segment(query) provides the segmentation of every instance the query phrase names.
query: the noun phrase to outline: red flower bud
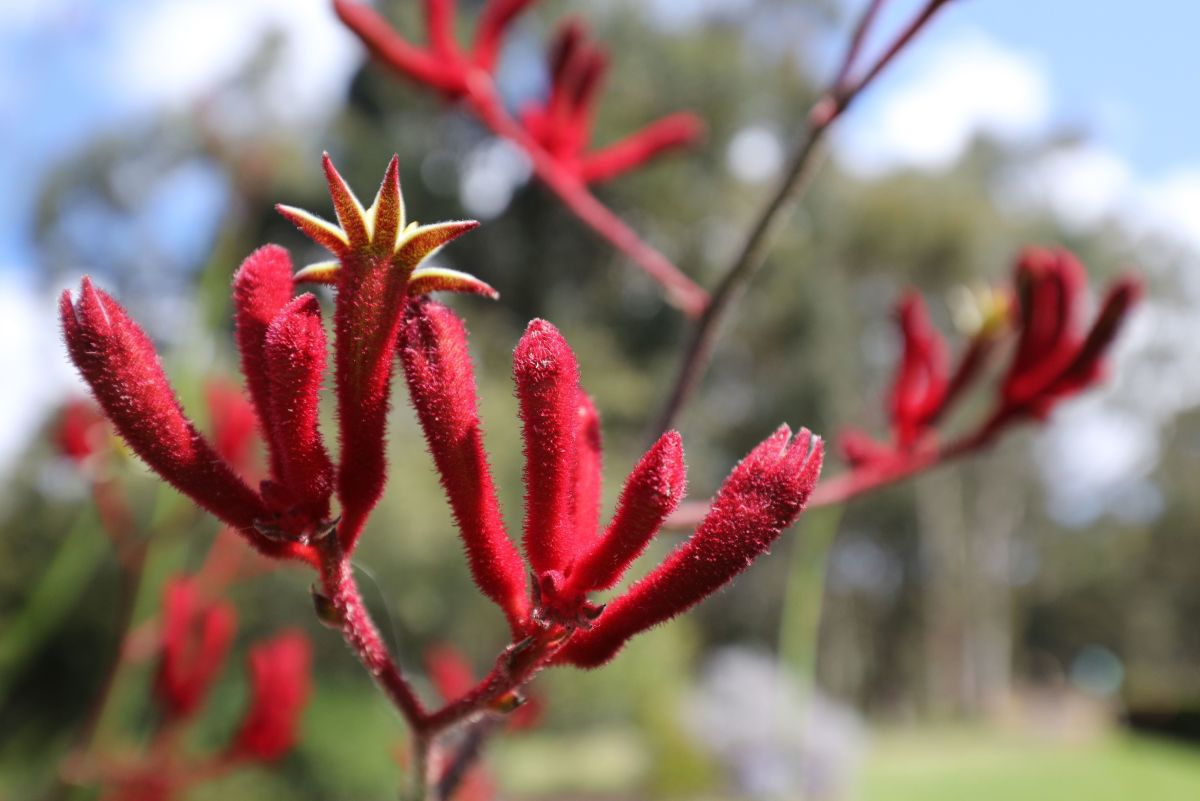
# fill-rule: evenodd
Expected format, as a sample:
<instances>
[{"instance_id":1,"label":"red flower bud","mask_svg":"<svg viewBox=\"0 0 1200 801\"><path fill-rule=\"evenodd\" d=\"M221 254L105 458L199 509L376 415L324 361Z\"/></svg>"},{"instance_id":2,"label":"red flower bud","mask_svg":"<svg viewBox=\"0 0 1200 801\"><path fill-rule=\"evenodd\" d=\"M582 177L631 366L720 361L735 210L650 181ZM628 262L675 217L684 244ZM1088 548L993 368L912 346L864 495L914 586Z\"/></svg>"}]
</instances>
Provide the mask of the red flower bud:
<instances>
[{"instance_id":1,"label":"red flower bud","mask_svg":"<svg viewBox=\"0 0 1200 801\"><path fill-rule=\"evenodd\" d=\"M275 421L281 471L280 479L308 515L311 526L319 526L329 518L333 480L333 467L319 432L319 394L326 364L326 342L318 301L310 294L304 294L292 301L277 315L266 331L264 353L270 379L270 400L271 416Z\"/></svg>"},{"instance_id":2,"label":"red flower bud","mask_svg":"<svg viewBox=\"0 0 1200 801\"><path fill-rule=\"evenodd\" d=\"M525 553L536 575L552 570L563 571L575 557L577 545L571 523L571 500L575 467L579 388L579 373L574 353L556 328L545 320L534 320L528 326L514 353L513 367L523 431L525 460L525 510L524 539Z\"/></svg>"},{"instance_id":3,"label":"red flower bud","mask_svg":"<svg viewBox=\"0 0 1200 801\"><path fill-rule=\"evenodd\" d=\"M1044 418L1058 401L1094 383L1102 374L1102 359L1124 319L1141 294L1141 283L1130 277L1121 280L1108 292L1096 321L1086 337L1080 333L1080 318L1086 277L1081 264L1066 250L1053 251L1031 248L1023 252L1017 264L1016 279L1020 333L1017 350L1002 383L1003 411L1008 414L1027 414Z\"/></svg>"},{"instance_id":4,"label":"red flower bud","mask_svg":"<svg viewBox=\"0 0 1200 801\"><path fill-rule=\"evenodd\" d=\"M234 756L270 762L282 756L293 746L296 739L300 716L306 704L310 690L311 647L305 635L290 630L252 648L248 658L251 687L250 705L237 734L232 749Z\"/></svg>"},{"instance_id":5,"label":"red flower bud","mask_svg":"<svg viewBox=\"0 0 1200 801\"><path fill-rule=\"evenodd\" d=\"M259 421L262 434L267 444L271 475L277 477L281 474L280 453L270 401L270 379L264 353L266 331L272 320L291 300L293 293L292 263L286 250L276 245L267 245L256 250L242 262L233 280L233 299L236 339L248 391Z\"/></svg>"},{"instance_id":6,"label":"red flower bud","mask_svg":"<svg viewBox=\"0 0 1200 801\"><path fill-rule=\"evenodd\" d=\"M577 561L569 576L563 595L611 588L618 582L627 567L640 555L685 494L686 470L681 439L677 432L669 431L660 438L642 458L627 480L612 521L602 538Z\"/></svg>"},{"instance_id":7,"label":"red flower bud","mask_svg":"<svg viewBox=\"0 0 1200 801\"><path fill-rule=\"evenodd\" d=\"M157 674L156 689L160 701L170 716L177 719L190 716L200 707L223 664L231 644L236 623L235 611L228 603L205 605L200 598L196 583L185 577L174 577L165 586L163 601L162 655Z\"/></svg>"},{"instance_id":8,"label":"red flower bud","mask_svg":"<svg viewBox=\"0 0 1200 801\"><path fill-rule=\"evenodd\" d=\"M577 449L574 482L571 503L571 518L576 540L580 549L587 547L595 541L598 533L602 487L602 440L599 416L592 399L582 390L579 396L576 444Z\"/></svg>"},{"instance_id":9,"label":"red flower bud","mask_svg":"<svg viewBox=\"0 0 1200 801\"><path fill-rule=\"evenodd\" d=\"M61 321L71 358L111 422L134 451L165 480L226 523L248 532L255 521L265 517L265 509L259 496L237 476L185 416L168 382L149 338L111 297L97 289L84 277L78 303L72 304L69 291L63 293L60 304Z\"/></svg>"},{"instance_id":10,"label":"red flower bud","mask_svg":"<svg viewBox=\"0 0 1200 801\"><path fill-rule=\"evenodd\" d=\"M1131 310L1141 298L1144 287L1138 277L1126 276L1110 287L1102 303L1096 320L1084 341L1070 363L1049 389L1059 397L1075 393L1099 379L1103 372L1103 358Z\"/></svg>"},{"instance_id":11,"label":"red flower bud","mask_svg":"<svg viewBox=\"0 0 1200 801\"><path fill-rule=\"evenodd\" d=\"M484 593L504 611L515 634L521 631L529 612L524 563L506 532L483 444L481 425L478 416L474 375L467 344L467 335L461 320L448 308L431 300L418 300L410 304L402 334L401 356L412 403L419 419L462 538L474 580Z\"/></svg>"},{"instance_id":12,"label":"red flower bud","mask_svg":"<svg viewBox=\"0 0 1200 801\"><path fill-rule=\"evenodd\" d=\"M1014 311L1019 315L1019 337L1016 353L1003 382L1002 391L1006 403L1013 407L1025 407L1038 397L1071 360L1080 343L1079 324L1080 306L1087 279L1082 266L1068 251L1030 248L1022 253L1017 262L1015 281L1018 303Z\"/></svg>"},{"instance_id":13,"label":"red flower bud","mask_svg":"<svg viewBox=\"0 0 1200 801\"><path fill-rule=\"evenodd\" d=\"M822 443L803 428L790 443L791 431L784 425L736 466L713 501L711 509L693 536L669 555L661 565L608 605L593 628L576 632L555 658L581 667L595 667L611 659L631 636L680 614L727 583L767 550L776 537L799 516L819 475L822 459Z\"/></svg>"}]
</instances>

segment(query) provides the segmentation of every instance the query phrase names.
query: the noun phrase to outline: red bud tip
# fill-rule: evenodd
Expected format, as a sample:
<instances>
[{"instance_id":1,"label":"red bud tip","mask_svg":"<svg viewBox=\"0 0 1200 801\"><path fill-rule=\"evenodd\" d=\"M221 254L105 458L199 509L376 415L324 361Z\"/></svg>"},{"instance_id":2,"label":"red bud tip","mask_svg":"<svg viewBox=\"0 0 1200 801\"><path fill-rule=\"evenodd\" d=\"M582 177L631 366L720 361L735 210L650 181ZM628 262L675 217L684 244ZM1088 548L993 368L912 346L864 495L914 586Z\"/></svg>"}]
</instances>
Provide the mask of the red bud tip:
<instances>
[{"instance_id":1,"label":"red bud tip","mask_svg":"<svg viewBox=\"0 0 1200 801\"><path fill-rule=\"evenodd\" d=\"M568 593L608 589L617 583L628 566L642 553L649 542L684 497L686 486L686 468L681 438L677 431L669 431L662 436L641 459L626 481L612 521L602 538L577 563L570 576Z\"/></svg>"}]
</instances>

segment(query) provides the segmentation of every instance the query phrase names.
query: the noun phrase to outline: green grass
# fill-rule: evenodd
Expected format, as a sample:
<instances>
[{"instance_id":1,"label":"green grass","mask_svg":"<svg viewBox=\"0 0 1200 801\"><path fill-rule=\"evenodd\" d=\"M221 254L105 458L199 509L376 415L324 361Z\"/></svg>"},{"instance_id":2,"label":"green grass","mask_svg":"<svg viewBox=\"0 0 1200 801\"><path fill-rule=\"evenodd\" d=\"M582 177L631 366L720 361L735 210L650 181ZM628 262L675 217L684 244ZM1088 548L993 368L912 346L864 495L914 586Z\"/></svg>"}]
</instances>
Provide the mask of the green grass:
<instances>
[{"instance_id":1,"label":"green grass","mask_svg":"<svg viewBox=\"0 0 1200 801\"><path fill-rule=\"evenodd\" d=\"M877 737L866 765L861 788L861 801L1065 801L1130 801L1138 798L1159 801L1197 801L1200 797L1200 749L1155 739L1125 735L1113 735L1078 743L1016 737L969 730L882 734Z\"/></svg>"}]
</instances>

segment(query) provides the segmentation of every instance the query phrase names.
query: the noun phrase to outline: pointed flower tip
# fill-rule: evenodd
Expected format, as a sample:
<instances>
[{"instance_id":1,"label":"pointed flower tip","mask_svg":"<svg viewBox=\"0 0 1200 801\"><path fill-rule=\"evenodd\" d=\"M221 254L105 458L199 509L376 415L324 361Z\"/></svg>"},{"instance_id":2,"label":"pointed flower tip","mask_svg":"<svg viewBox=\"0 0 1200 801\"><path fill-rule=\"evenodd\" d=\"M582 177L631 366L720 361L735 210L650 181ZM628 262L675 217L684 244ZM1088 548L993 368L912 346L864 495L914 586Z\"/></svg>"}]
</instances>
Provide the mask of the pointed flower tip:
<instances>
[{"instance_id":1,"label":"pointed flower tip","mask_svg":"<svg viewBox=\"0 0 1200 801\"><path fill-rule=\"evenodd\" d=\"M297 284L305 284L336 285L338 280L341 266L339 261L325 261L307 265L292 276L292 283Z\"/></svg>"},{"instance_id":2,"label":"pointed flower tip","mask_svg":"<svg viewBox=\"0 0 1200 801\"><path fill-rule=\"evenodd\" d=\"M534 319L528 325L514 352L514 372L519 380L541 381L571 370L577 371L576 361L572 350L560 331L552 324L542 319Z\"/></svg>"},{"instance_id":3,"label":"pointed flower tip","mask_svg":"<svg viewBox=\"0 0 1200 801\"><path fill-rule=\"evenodd\" d=\"M495 300L499 298L499 292L486 283L469 274L447 268L420 267L411 274L407 292L410 297L418 297L436 291L442 291L475 294Z\"/></svg>"}]
</instances>

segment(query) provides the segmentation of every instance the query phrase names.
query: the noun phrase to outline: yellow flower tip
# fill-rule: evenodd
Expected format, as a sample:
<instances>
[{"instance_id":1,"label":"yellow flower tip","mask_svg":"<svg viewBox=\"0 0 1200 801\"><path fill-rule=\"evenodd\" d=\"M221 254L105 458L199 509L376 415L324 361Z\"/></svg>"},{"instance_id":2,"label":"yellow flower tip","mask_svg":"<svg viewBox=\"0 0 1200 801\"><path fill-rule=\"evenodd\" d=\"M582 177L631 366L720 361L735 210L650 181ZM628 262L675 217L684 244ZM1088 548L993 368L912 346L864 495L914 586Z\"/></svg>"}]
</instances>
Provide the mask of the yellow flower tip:
<instances>
[{"instance_id":1,"label":"yellow flower tip","mask_svg":"<svg viewBox=\"0 0 1200 801\"><path fill-rule=\"evenodd\" d=\"M460 220L420 226L408 230L398 243L391 262L399 268L411 271L447 244L479 226L479 222L472 220Z\"/></svg>"},{"instance_id":2,"label":"yellow flower tip","mask_svg":"<svg viewBox=\"0 0 1200 801\"><path fill-rule=\"evenodd\" d=\"M407 291L412 298L436 291L454 292L479 295L495 300L499 298L499 293L491 286L470 274L447 268L433 267L419 267L412 272Z\"/></svg>"},{"instance_id":3,"label":"yellow flower tip","mask_svg":"<svg viewBox=\"0 0 1200 801\"><path fill-rule=\"evenodd\" d=\"M971 288L960 286L951 290L949 305L955 327L962 333L971 338L981 337L990 338L997 336L1007 328L1011 314L1012 297L1008 291L984 285Z\"/></svg>"},{"instance_id":4,"label":"yellow flower tip","mask_svg":"<svg viewBox=\"0 0 1200 801\"><path fill-rule=\"evenodd\" d=\"M326 285L336 285L341 267L339 261L324 261L308 265L296 273L293 277L294 284L310 283Z\"/></svg>"},{"instance_id":5,"label":"yellow flower tip","mask_svg":"<svg viewBox=\"0 0 1200 801\"><path fill-rule=\"evenodd\" d=\"M322 164L337 219L341 228L352 247L357 248L370 244L370 237L366 211L346 181L337 170L328 154L324 153Z\"/></svg>"}]
</instances>

